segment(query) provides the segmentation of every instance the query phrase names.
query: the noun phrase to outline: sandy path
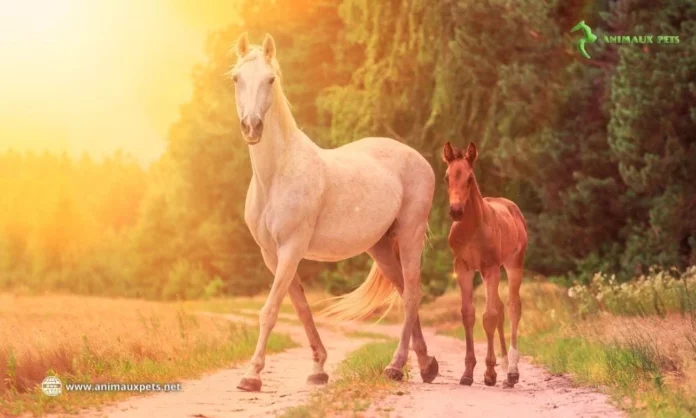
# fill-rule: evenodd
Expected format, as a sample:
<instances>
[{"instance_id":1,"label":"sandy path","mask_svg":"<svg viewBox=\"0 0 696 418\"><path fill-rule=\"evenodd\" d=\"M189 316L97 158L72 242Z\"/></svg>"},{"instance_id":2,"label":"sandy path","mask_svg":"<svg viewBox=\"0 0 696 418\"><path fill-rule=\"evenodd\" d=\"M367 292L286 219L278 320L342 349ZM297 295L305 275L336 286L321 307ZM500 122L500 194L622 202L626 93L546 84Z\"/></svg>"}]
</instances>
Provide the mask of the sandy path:
<instances>
[{"instance_id":1,"label":"sandy path","mask_svg":"<svg viewBox=\"0 0 696 418\"><path fill-rule=\"evenodd\" d=\"M209 374L200 379L182 382L182 391L133 397L119 403L105 407L100 411L93 410L81 412L79 416L92 418L103 417L126 418L193 418L252 417L274 417L287 408L305 403L310 393L319 387L306 384L306 379L312 368L312 355L303 329L299 326L278 321L274 331L287 334L301 346L276 354L266 356L266 367L262 373L263 387L261 393L251 393L240 391L236 387L246 370L247 362L243 362L238 366ZM336 366L350 353L370 340L346 337L342 333L322 328L321 334L329 355L326 365L327 373L331 376ZM253 318L230 315L221 315L236 322L256 323Z\"/></svg>"},{"instance_id":2,"label":"sandy path","mask_svg":"<svg viewBox=\"0 0 696 418\"><path fill-rule=\"evenodd\" d=\"M499 381L495 387L486 387L483 383L485 344L476 344L477 363L473 386L468 387L457 384L462 373L465 348L462 341L449 337L437 335L431 330L424 330L430 353L438 359L440 366L440 376L430 385L421 383L414 352L410 354L411 380L402 384L394 393L372 404L360 417L465 417L474 413L488 418L513 416L518 417L622 417L626 415L609 403L607 396L589 389L574 387L568 378L554 376L542 368L533 365L525 358L519 359L520 381L513 389L502 389L502 374L499 370ZM91 417L155 418L160 417L182 418L263 417L276 416L291 407L305 403L310 393L319 387L306 385L305 380L311 368L311 356L303 329L296 323L278 321L276 331L288 334L303 346L267 356L265 369L262 375L264 385L261 393L246 393L235 388L246 368L246 364L210 374L198 380L182 382L183 392L165 393L133 398L105 408L101 411L83 412L80 416ZM343 332L353 330L369 331L396 337L399 333L400 325L369 325L357 323L344 323L340 327L320 325L320 332L328 352L327 371L332 379L336 367L346 356L370 340L344 336ZM225 314L229 319L241 322L256 323L253 318ZM281 314L282 318L295 319L294 315Z\"/></svg>"},{"instance_id":3,"label":"sandy path","mask_svg":"<svg viewBox=\"0 0 696 418\"><path fill-rule=\"evenodd\" d=\"M426 338L431 354L435 355L440 365L440 376L430 385L422 384L419 373L411 373L410 382L404 385L403 396L391 395L373 404L366 412L365 417L406 417L411 418L430 417L464 417L473 415L487 417L554 417L623 417L627 415L610 404L607 396L586 388L575 387L567 377L554 376L544 369L533 365L524 357L519 361L520 381L513 389L502 389L503 373L498 369L498 381L495 387L488 387L483 384L486 344L476 344L477 365L474 372L474 385L467 387L458 384L464 369L465 345L463 341L426 332ZM418 370L414 354L409 358L411 370Z\"/></svg>"},{"instance_id":4,"label":"sandy path","mask_svg":"<svg viewBox=\"0 0 696 418\"><path fill-rule=\"evenodd\" d=\"M519 363L520 381L513 389L502 389L502 382L505 377L498 368L498 381L495 387L486 387L483 382L485 363L486 343L476 343L475 348L478 363L475 372L473 385L469 387L459 385L459 380L464 369L465 342L457 339L435 334L432 329L425 329L424 333L430 354L436 357L440 365L440 374L432 385L423 384L419 374L415 353L411 352L409 359L411 372L409 382L402 385L403 395L392 395L372 404L362 416L367 417L413 418L420 417L440 417L445 418L470 416L472 412L489 417L554 417L623 417L627 415L611 404L607 396L591 389L574 386L568 377L553 375L543 368L533 365L528 358L521 358ZM348 322L341 325L339 329L346 331L359 330L384 334L398 338L402 326L382 324L370 325ZM281 315L292 319L294 315Z\"/></svg>"}]
</instances>

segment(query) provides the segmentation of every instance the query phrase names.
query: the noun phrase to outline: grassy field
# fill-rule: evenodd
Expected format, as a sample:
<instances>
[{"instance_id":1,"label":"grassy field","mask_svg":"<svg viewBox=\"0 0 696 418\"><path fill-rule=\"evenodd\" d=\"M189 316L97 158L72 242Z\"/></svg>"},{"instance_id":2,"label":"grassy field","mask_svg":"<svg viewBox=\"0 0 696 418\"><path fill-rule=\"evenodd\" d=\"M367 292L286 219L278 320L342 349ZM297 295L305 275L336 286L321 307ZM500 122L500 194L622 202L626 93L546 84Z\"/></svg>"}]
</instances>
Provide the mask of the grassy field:
<instances>
[{"instance_id":1,"label":"grassy field","mask_svg":"<svg viewBox=\"0 0 696 418\"><path fill-rule=\"evenodd\" d=\"M306 404L289 409L280 417L285 418L299 418L322 417L344 413L355 415L368 409L372 402L398 389L399 384L384 377L383 371L391 359L397 345L397 340L368 343L349 355L340 365L336 373L336 380L329 384L324 390L313 393L310 401Z\"/></svg>"},{"instance_id":2,"label":"grassy field","mask_svg":"<svg viewBox=\"0 0 696 418\"><path fill-rule=\"evenodd\" d=\"M520 349L523 354L531 356L554 373L569 373L577 383L606 388L616 404L633 416L683 417L696 415L696 305L688 289L696 289L696 270L692 269L676 277L669 278L663 273L657 272L637 280L632 284L617 285L605 276L597 276L589 286L576 285L570 290L527 277L521 289L523 307L520 328ZM460 303L459 294L451 293L439 298L435 304L423 306L423 316L443 334L452 335L463 339L464 334L459 315ZM474 331L478 341L486 340L481 323L486 291L480 286L475 293L477 320ZM507 288L501 284L501 296L506 300ZM451 312L455 319L451 320L446 312Z\"/></svg>"},{"instance_id":3,"label":"grassy field","mask_svg":"<svg viewBox=\"0 0 696 418\"><path fill-rule=\"evenodd\" d=\"M48 397L41 392L39 384L49 374L59 376L64 383L103 383L107 382L130 383L142 383L147 382L170 383L197 377L202 373L248 359L252 353L257 339L258 329L211 317L195 315L181 304L167 304L134 300L65 296L20 296L0 294L0 387L0 414L41 413L57 411L72 412L84 407L97 405L132 395L127 393L106 393L66 392L56 397ZM295 345L290 339L282 335L272 334L268 346L270 352L277 352Z\"/></svg>"}]
</instances>

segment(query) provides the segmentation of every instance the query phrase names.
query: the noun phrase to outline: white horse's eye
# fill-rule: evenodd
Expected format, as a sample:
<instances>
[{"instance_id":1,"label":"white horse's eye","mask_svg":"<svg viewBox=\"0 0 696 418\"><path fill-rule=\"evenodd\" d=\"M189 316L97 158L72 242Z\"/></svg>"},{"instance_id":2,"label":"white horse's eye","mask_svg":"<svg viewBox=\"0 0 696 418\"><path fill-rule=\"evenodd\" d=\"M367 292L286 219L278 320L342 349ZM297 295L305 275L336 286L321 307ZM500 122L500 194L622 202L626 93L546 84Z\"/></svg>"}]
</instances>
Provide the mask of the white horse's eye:
<instances>
[{"instance_id":1,"label":"white horse's eye","mask_svg":"<svg viewBox=\"0 0 696 418\"><path fill-rule=\"evenodd\" d=\"M232 79L234 83L237 83L238 81L238 75L233 75Z\"/></svg>"},{"instance_id":2,"label":"white horse's eye","mask_svg":"<svg viewBox=\"0 0 696 418\"><path fill-rule=\"evenodd\" d=\"M269 84L273 85L271 84L273 84L275 80L275 76L271 77L269 80Z\"/></svg>"}]
</instances>

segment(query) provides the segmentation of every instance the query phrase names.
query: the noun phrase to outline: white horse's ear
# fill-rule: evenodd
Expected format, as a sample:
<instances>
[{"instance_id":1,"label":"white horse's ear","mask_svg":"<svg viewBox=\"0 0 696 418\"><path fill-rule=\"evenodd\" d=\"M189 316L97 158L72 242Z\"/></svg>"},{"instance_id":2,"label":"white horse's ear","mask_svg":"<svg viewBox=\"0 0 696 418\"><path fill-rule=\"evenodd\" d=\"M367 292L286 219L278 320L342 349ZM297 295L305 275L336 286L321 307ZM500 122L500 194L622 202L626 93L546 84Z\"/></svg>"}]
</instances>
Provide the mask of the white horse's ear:
<instances>
[{"instance_id":1,"label":"white horse's ear","mask_svg":"<svg viewBox=\"0 0 696 418\"><path fill-rule=\"evenodd\" d=\"M238 38L236 46L236 52L238 57L241 58L245 56L249 50L249 45L248 36L247 32L245 32Z\"/></svg>"},{"instance_id":2,"label":"white horse's ear","mask_svg":"<svg viewBox=\"0 0 696 418\"><path fill-rule=\"evenodd\" d=\"M471 166L476 161L478 153L475 145L472 141L468 146L466 152L465 157Z\"/></svg>"},{"instance_id":3,"label":"white horse's ear","mask_svg":"<svg viewBox=\"0 0 696 418\"><path fill-rule=\"evenodd\" d=\"M455 152L450 142L449 141L444 145L443 152L443 160L448 164L455 160L456 158Z\"/></svg>"},{"instance_id":4,"label":"white horse's ear","mask_svg":"<svg viewBox=\"0 0 696 418\"><path fill-rule=\"evenodd\" d=\"M276 50L275 42L273 38L270 34L266 34L265 39L264 37L263 45L264 57L269 61L275 58Z\"/></svg>"}]
</instances>

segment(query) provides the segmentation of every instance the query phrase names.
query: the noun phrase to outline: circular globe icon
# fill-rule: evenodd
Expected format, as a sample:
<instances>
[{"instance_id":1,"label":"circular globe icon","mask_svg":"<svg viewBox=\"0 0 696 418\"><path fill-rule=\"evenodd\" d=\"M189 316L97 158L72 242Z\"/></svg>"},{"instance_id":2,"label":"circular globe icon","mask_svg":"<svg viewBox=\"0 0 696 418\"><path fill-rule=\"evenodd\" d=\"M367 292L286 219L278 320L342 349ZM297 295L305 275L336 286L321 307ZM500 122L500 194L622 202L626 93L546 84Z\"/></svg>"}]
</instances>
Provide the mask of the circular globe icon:
<instances>
[{"instance_id":1,"label":"circular globe icon","mask_svg":"<svg viewBox=\"0 0 696 418\"><path fill-rule=\"evenodd\" d=\"M62 382L58 377L54 376L48 376L41 382L41 387L44 394L48 396L59 396L62 392Z\"/></svg>"}]
</instances>

